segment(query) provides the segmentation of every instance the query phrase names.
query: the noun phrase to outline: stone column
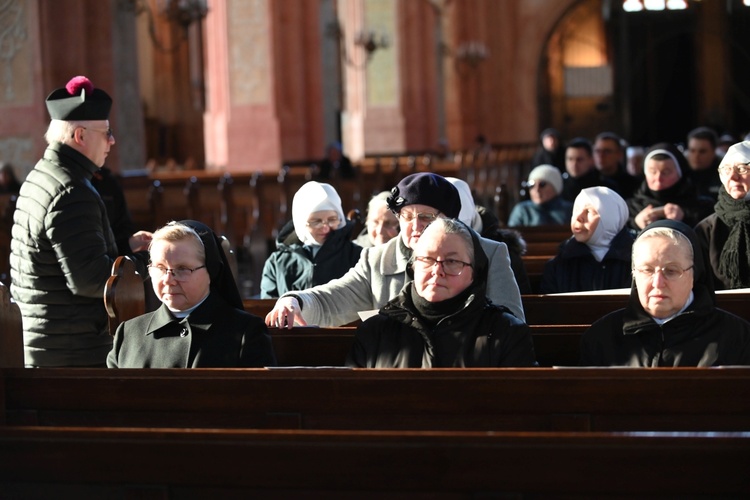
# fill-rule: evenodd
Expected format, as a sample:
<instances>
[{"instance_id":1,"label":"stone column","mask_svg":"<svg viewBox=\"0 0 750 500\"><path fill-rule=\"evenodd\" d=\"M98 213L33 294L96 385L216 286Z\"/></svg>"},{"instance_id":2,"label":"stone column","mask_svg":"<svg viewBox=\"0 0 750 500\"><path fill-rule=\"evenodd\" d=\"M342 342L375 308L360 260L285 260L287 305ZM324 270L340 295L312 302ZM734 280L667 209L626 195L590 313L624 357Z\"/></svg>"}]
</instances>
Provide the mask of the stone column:
<instances>
[{"instance_id":1,"label":"stone column","mask_svg":"<svg viewBox=\"0 0 750 500\"><path fill-rule=\"evenodd\" d=\"M279 122L273 95L274 84L270 0L213 0L210 5L211 10L206 20L206 111L204 117L206 169L224 169L235 172L260 171L277 171L281 162L281 156Z\"/></svg>"}]
</instances>

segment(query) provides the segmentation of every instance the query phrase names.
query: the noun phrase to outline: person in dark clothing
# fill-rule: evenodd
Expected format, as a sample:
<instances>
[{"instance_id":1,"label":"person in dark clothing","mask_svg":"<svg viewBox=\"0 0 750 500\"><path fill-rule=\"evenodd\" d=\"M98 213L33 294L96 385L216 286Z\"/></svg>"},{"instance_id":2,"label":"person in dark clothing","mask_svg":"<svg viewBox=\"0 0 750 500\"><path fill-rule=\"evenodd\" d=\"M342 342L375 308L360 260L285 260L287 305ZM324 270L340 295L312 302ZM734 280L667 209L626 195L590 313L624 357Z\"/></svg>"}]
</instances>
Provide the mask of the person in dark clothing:
<instances>
[{"instance_id":1,"label":"person in dark clothing","mask_svg":"<svg viewBox=\"0 0 750 500\"><path fill-rule=\"evenodd\" d=\"M341 143L336 142L329 144L326 150L326 156L319 164L316 179L321 180L327 180L336 178L347 179L351 179L356 176L356 172L349 158L343 154L343 149Z\"/></svg>"},{"instance_id":2,"label":"person in dark clothing","mask_svg":"<svg viewBox=\"0 0 750 500\"><path fill-rule=\"evenodd\" d=\"M579 193L584 189L596 186L604 186L615 190L616 186L614 182L599 175L599 171L595 168L593 158L593 149L591 144L586 138L576 138L569 142L565 150L565 171L563 174L563 188L561 196L564 200L574 202Z\"/></svg>"},{"instance_id":3,"label":"person in dark clothing","mask_svg":"<svg viewBox=\"0 0 750 500\"><path fill-rule=\"evenodd\" d=\"M138 231L131 218L122 187L120 183L109 168L104 166L98 170L94 172L91 182L104 202L111 228L115 237L119 255L127 255L146 251L151 240L152 233L148 231Z\"/></svg>"},{"instance_id":4,"label":"person in dark clothing","mask_svg":"<svg viewBox=\"0 0 750 500\"><path fill-rule=\"evenodd\" d=\"M581 366L675 367L680 366L705 367L724 365L750 365L750 323L717 307L708 264L694 231L681 221L661 220L650 224L639 236L633 246L633 282L627 307L611 313L596 321L583 335L581 346Z\"/></svg>"},{"instance_id":5,"label":"person in dark clothing","mask_svg":"<svg viewBox=\"0 0 750 500\"><path fill-rule=\"evenodd\" d=\"M719 193L719 199L715 206L715 213L707 217L695 227L704 252L709 256L710 266L714 280L714 286L718 289L737 289L750 287L750 140L731 146L723 159L719 168L720 176L723 185Z\"/></svg>"},{"instance_id":6,"label":"person in dark clothing","mask_svg":"<svg viewBox=\"0 0 750 500\"><path fill-rule=\"evenodd\" d=\"M533 343L528 326L504 307L495 305L488 301L485 294L488 272L488 260L482 249L479 235L456 219L437 219L427 228L415 247L408 272L412 280L407 282L400 294L385 305L376 316L369 318L358 328L352 348L347 358L347 366L369 368L491 367L528 367L536 365Z\"/></svg>"},{"instance_id":7,"label":"person in dark clothing","mask_svg":"<svg viewBox=\"0 0 750 500\"><path fill-rule=\"evenodd\" d=\"M545 264L541 287L541 293L557 293L602 290L628 287L631 282L631 252L633 237L627 227L628 212L626 202L614 191L605 187L593 187L582 190L576 199L571 220L572 237L563 243L557 255Z\"/></svg>"},{"instance_id":8,"label":"person in dark clothing","mask_svg":"<svg viewBox=\"0 0 750 500\"><path fill-rule=\"evenodd\" d=\"M65 87L53 91L45 101L51 120L45 136L48 145L42 157L22 183L13 218L10 264L11 268L11 292L23 315L25 362L27 366L50 367L75 366L103 367L112 343L108 330L107 314L102 298L105 285L118 252L103 202L90 183L93 173L103 166L116 140L108 122L113 100L106 92L98 88L86 77L79 76L70 80Z\"/></svg>"},{"instance_id":9,"label":"person in dark clothing","mask_svg":"<svg viewBox=\"0 0 750 500\"><path fill-rule=\"evenodd\" d=\"M713 130L707 127L699 127L690 131L687 137L688 141L686 155L687 162L689 166L685 173L691 180L702 196L708 196L715 202L718 198L719 191L722 184L718 174L718 168L720 160L716 153L717 141L717 135Z\"/></svg>"},{"instance_id":10,"label":"person in dark clothing","mask_svg":"<svg viewBox=\"0 0 750 500\"><path fill-rule=\"evenodd\" d=\"M629 227L639 231L655 220L664 219L680 220L692 227L713 211L711 199L699 195L697 188L684 174L687 168L685 158L672 144L658 143L650 148L644 161L645 179L637 192L628 202L630 214Z\"/></svg>"},{"instance_id":11,"label":"person in dark clothing","mask_svg":"<svg viewBox=\"0 0 750 500\"><path fill-rule=\"evenodd\" d=\"M333 187L328 184L311 181L301 187L294 196L292 207L293 219L282 228L277 240L277 250L270 255L264 265L261 283L261 298L276 298L288 292L302 290L326 283L342 276L357 263L362 250L360 246L351 241L353 223L346 221L339 196Z\"/></svg>"},{"instance_id":12,"label":"person in dark clothing","mask_svg":"<svg viewBox=\"0 0 750 500\"><path fill-rule=\"evenodd\" d=\"M539 165L548 164L557 167L561 173L565 171L565 148L562 144L559 132L553 128L546 128L540 135L540 144L532 158L531 167L535 167Z\"/></svg>"},{"instance_id":13,"label":"person in dark clothing","mask_svg":"<svg viewBox=\"0 0 750 500\"><path fill-rule=\"evenodd\" d=\"M212 230L200 222L187 220L168 224L155 232L150 248L151 261L149 272L155 294L162 303L158 309L124 322L117 328L112 349L107 358L108 368L218 368L274 366L276 361L270 337L262 319L244 311L241 297L219 239Z\"/></svg>"},{"instance_id":14,"label":"person in dark clothing","mask_svg":"<svg viewBox=\"0 0 750 500\"><path fill-rule=\"evenodd\" d=\"M0 194L19 194L21 184L18 180L11 164L4 162L0 162Z\"/></svg>"},{"instance_id":15,"label":"person in dark clothing","mask_svg":"<svg viewBox=\"0 0 750 500\"><path fill-rule=\"evenodd\" d=\"M521 294L532 294L532 289L522 257L526 250L526 244L520 232L512 229L501 228L499 220L496 216L484 207L476 206L469 185L463 180L452 177L445 178L454 185L459 193L461 201L461 209L458 219L485 238L507 244L512 269Z\"/></svg>"},{"instance_id":16,"label":"person in dark clothing","mask_svg":"<svg viewBox=\"0 0 750 500\"><path fill-rule=\"evenodd\" d=\"M623 163L623 141L619 136L611 132L602 132L596 137L593 150L595 167L599 171L601 180L606 180L611 184L600 183L600 185L607 185L615 189L622 198L626 200L631 197L640 184L639 179L630 175L627 171Z\"/></svg>"}]
</instances>

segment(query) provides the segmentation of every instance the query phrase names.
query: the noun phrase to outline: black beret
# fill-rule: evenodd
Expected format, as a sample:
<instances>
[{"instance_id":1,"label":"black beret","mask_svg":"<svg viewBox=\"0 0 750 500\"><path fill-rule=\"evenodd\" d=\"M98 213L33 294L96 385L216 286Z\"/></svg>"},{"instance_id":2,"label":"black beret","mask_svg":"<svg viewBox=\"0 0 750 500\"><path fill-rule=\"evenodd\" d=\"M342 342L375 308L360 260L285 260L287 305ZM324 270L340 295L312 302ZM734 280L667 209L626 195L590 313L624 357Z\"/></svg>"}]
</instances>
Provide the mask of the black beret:
<instances>
[{"instance_id":1,"label":"black beret","mask_svg":"<svg viewBox=\"0 0 750 500\"><path fill-rule=\"evenodd\" d=\"M69 81L66 87L55 90L46 98L46 105L51 118L59 120L71 121L108 120L113 100L105 91L95 88L89 79L84 76L77 76Z\"/></svg>"},{"instance_id":2,"label":"black beret","mask_svg":"<svg viewBox=\"0 0 750 500\"><path fill-rule=\"evenodd\" d=\"M457 189L445 178L433 173L417 173L408 176L401 180L397 186L393 188L387 201L389 208L397 215L402 207L415 204L426 205L438 210L449 218L457 218L461 209L460 196Z\"/></svg>"}]
</instances>

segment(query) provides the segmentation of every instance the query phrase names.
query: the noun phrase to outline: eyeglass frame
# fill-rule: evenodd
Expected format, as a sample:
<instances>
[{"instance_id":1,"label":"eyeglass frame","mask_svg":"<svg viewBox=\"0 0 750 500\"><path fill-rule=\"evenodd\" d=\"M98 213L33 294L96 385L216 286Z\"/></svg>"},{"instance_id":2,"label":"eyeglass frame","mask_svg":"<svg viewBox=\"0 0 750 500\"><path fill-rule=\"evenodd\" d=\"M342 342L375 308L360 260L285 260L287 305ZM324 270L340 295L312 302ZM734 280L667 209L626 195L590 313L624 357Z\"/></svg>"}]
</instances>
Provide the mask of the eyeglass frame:
<instances>
[{"instance_id":1,"label":"eyeglass frame","mask_svg":"<svg viewBox=\"0 0 750 500\"><path fill-rule=\"evenodd\" d=\"M437 264L442 270L446 276L460 276L464 271L468 267L473 269L473 264L455 259L449 259L439 260L426 256L414 256L412 260L413 267L417 267L417 261L421 267L422 266L425 271L433 269ZM449 273L446 268L446 263L451 266L457 263L462 264L461 270L457 273ZM433 262L429 264L431 260Z\"/></svg>"},{"instance_id":2,"label":"eyeglass frame","mask_svg":"<svg viewBox=\"0 0 750 500\"><path fill-rule=\"evenodd\" d=\"M316 230L327 226L331 229L335 230L341 222L341 219L337 216L334 222L332 217L325 220L320 219L316 219L312 221L307 221L306 226Z\"/></svg>"},{"instance_id":3,"label":"eyeglass frame","mask_svg":"<svg viewBox=\"0 0 750 500\"><path fill-rule=\"evenodd\" d=\"M547 181L543 180L533 180L535 181L531 181L527 184L529 188L529 189L533 189L536 185L539 189L543 189L549 185L551 184Z\"/></svg>"},{"instance_id":4,"label":"eyeglass frame","mask_svg":"<svg viewBox=\"0 0 750 500\"><path fill-rule=\"evenodd\" d=\"M441 214L440 210L434 213L426 212L418 212L415 214L405 212L404 213L402 209L397 215L398 219L403 221L407 223L412 223L416 218L420 221L429 225L433 222L438 219Z\"/></svg>"},{"instance_id":5,"label":"eyeglass frame","mask_svg":"<svg viewBox=\"0 0 750 500\"><path fill-rule=\"evenodd\" d=\"M668 269L658 266L654 266L652 272L642 268L633 268L633 271L637 273L647 279L652 280L657 273L661 273L665 280L671 282L675 282L682 278L687 271L694 269L694 265L691 265L690 267L683 269L675 267L670 269ZM668 270L680 271L679 276L670 277L664 272Z\"/></svg>"},{"instance_id":6,"label":"eyeglass frame","mask_svg":"<svg viewBox=\"0 0 750 500\"><path fill-rule=\"evenodd\" d=\"M149 264L147 267L149 271L149 276L153 279L162 280L165 276L170 275L177 281L184 282L190 279L195 271L208 267L204 264L195 268L179 267L176 269L168 268L158 265ZM177 273L183 273L187 271L191 272L185 278L178 278ZM154 276L152 273L152 269L160 273L160 276Z\"/></svg>"},{"instance_id":7,"label":"eyeglass frame","mask_svg":"<svg viewBox=\"0 0 750 500\"><path fill-rule=\"evenodd\" d=\"M91 127L80 126L77 128L80 128L86 130L91 130L100 132L105 134L106 137L108 141L112 139L114 136L111 126L106 129L99 129Z\"/></svg>"},{"instance_id":8,"label":"eyeglass frame","mask_svg":"<svg viewBox=\"0 0 750 500\"><path fill-rule=\"evenodd\" d=\"M729 176L733 175L735 172L739 175L747 175L750 171L750 162L746 162L744 163L737 163L739 164L721 166L717 169L720 175ZM741 169L745 170L744 173L739 170Z\"/></svg>"}]
</instances>

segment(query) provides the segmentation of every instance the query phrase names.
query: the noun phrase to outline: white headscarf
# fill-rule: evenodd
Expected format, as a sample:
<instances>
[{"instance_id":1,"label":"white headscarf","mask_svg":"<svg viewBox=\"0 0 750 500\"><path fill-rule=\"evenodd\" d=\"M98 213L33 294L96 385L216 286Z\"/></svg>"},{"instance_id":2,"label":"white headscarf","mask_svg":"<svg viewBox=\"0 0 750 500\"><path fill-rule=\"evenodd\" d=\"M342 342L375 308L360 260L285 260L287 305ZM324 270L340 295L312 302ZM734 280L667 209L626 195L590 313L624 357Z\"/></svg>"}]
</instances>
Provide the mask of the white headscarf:
<instances>
[{"instance_id":1,"label":"white headscarf","mask_svg":"<svg viewBox=\"0 0 750 500\"><path fill-rule=\"evenodd\" d=\"M458 218L459 220L473 229L478 233L482 233L483 225L480 214L477 211L469 185L463 180L453 177L446 177L447 180L456 187L459 193L461 205L461 209Z\"/></svg>"},{"instance_id":2,"label":"white headscarf","mask_svg":"<svg viewBox=\"0 0 750 500\"><path fill-rule=\"evenodd\" d=\"M325 210L332 210L336 212L340 221L338 227L331 229L338 229L344 226L346 222L342 207L341 200L335 189L331 185L314 181L306 182L295 194L292 205L292 216L295 232L300 240L304 245L319 246L313 237L307 224L308 219L312 213Z\"/></svg>"},{"instance_id":3,"label":"white headscarf","mask_svg":"<svg viewBox=\"0 0 750 500\"><path fill-rule=\"evenodd\" d=\"M574 201L573 218L586 206L592 206L599 214L600 220L591 237L586 243L589 247L597 261L601 261L609 250L612 240L623 228L627 222L629 213L627 205L623 198L613 190L606 187L599 186L583 189Z\"/></svg>"},{"instance_id":4,"label":"white headscarf","mask_svg":"<svg viewBox=\"0 0 750 500\"><path fill-rule=\"evenodd\" d=\"M683 174L680 163L677 158L673 153L666 149L656 149L649 152L643 161L644 167L650 159L657 155L664 155L669 157L673 162L675 166L679 178L681 178Z\"/></svg>"}]
</instances>

